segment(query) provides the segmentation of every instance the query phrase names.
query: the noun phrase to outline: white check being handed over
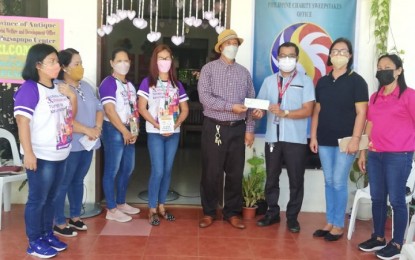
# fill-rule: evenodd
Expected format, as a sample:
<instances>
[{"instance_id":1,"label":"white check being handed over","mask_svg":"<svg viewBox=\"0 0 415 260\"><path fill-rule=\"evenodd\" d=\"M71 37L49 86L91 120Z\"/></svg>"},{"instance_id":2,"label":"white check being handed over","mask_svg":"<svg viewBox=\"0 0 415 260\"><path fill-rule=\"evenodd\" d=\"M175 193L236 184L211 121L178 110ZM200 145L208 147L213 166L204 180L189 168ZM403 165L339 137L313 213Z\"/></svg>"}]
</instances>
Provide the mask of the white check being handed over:
<instances>
[{"instance_id":1,"label":"white check being handed over","mask_svg":"<svg viewBox=\"0 0 415 260\"><path fill-rule=\"evenodd\" d=\"M270 103L270 101L269 100L257 99L249 98L245 98L244 105L249 108L260 109L264 110L268 110Z\"/></svg>"}]
</instances>

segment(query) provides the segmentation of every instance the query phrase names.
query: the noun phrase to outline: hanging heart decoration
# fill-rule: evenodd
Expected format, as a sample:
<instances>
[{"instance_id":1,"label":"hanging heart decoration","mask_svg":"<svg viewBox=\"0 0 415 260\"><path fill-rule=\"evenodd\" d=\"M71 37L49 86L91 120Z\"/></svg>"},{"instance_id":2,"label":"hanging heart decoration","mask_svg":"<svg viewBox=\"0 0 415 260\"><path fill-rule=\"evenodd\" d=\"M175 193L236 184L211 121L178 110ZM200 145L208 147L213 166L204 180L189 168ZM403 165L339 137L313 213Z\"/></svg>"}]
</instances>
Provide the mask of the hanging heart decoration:
<instances>
[{"instance_id":1,"label":"hanging heart decoration","mask_svg":"<svg viewBox=\"0 0 415 260\"><path fill-rule=\"evenodd\" d=\"M186 17L185 19L184 17L184 21L188 26L192 26L194 24L195 18L196 17Z\"/></svg>"},{"instance_id":2,"label":"hanging heart decoration","mask_svg":"<svg viewBox=\"0 0 415 260\"><path fill-rule=\"evenodd\" d=\"M180 4L179 0L176 0L176 15L177 19L176 24L176 35L173 35L171 38L172 43L176 45L177 46L183 43L184 42L184 38L180 36L179 35L179 19L180 15L179 11L181 6L181 2ZM185 9L183 3L183 10ZM183 13L184 15L184 12Z\"/></svg>"},{"instance_id":3,"label":"hanging heart decoration","mask_svg":"<svg viewBox=\"0 0 415 260\"><path fill-rule=\"evenodd\" d=\"M216 27L219 23L219 19L218 18L214 18L209 20L209 24L213 27Z\"/></svg>"},{"instance_id":4,"label":"hanging heart decoration","mask_svg":"<svg viewBox=\"0 0 415 260\"><path fill-rule=\"evenodd\" d=\"M215 15L214 14L213 7L214 3L213 1L215 0L212 0L212 8L211 10L210 4L210 0L208 0L208 8L206 12L204 12L204 17L206 20L210 20L214 18Z\"/></svg>"},{"instance_id":5,"label":"hanging heart decoration","mask_svg":"<svg viewBox=\"0 0 415 260\"><path fill-rule=\"evenodd\" d=\"M185 18L184 17L185 23L189 26L193 26L194 22L197 19L193 16L192 15L192 1L194 0L189 0L189 16ZM185 8L184 5L183 8Z\"/></svg>"},{"instance_id":6,"label":"hanging heart decoration","mask_svg":"<svg viewBox=\"0 0 415 260\"><path fill-rule=\"evenodd\" d=\"M133 10L128 10L127 13L128 18L131 20L133 20L136 14L137 13Z\"/></svg>"},{"instance_id":7,"label":"hanging heart decoration","mask_svg":"<svg viewBox=\"0 0 415 260\"><path fill-rule=\"evenodd\" d=\"M102 28L98 28L97 31L98 35L101 37L103 37L105 34L104 30Z\"/></svg>"},{"instance_id":8,"label":"hanging heart decoration","mask_svg":"<svg viewBox=\"0 0 415 260\"><path fill-rule=\"evenodd\" d=\"M101 0L101 8L100 21L101 23L100 28L97 29L97 34L101 37L102 37L106 34L105 33L102 28L103 24L104 12L104 0ZM107 1L107 7L108 5L108 0Z\"/></svg>"},{"instance_id":9,"label":"hanging heart decoration","mask_svg":"<svg viewBox=\"0 0 415 260\"><path fill-rule=\"evenodd\" d=\"M113 29L113 26L111 25L104 25L102 28L103 30L107 35L111 33Z\"/></svg>"},{"instance_id":10,"label":"hanging heart decoration","mask_svg":"<svg viewBox=\"0 0 415 260\"><path fill-rule=\"evenodd\" d=\"M193 22L193 26L195 27L199 27L202 23L202 20L200 19L198 19L199 5L198 7L199 3L200 0L196 0L195 2L196 2L195 10L196 10L195 18Z\"/></svg>"},{"instance_id":11,"label":"hanging heart decoration","mask_svg":"<svg viewBox=\"0 0 415 260\"><path fill-rule=\"evenodd\" d=\"M130 8L127 12L127 18L128 16L129 20L133 20L135 18L136 12L137 11L132 10L133 4L133 0L130 0Z\"/></svg>"},{"instance_id":12,"label":"hanging heart decoration","mask_svg":"<svg viewBox=\"0 0 415 260\"><path fill-rule=\"evenodd\" d=\"M225 27L221 26L217 26L216 25L215 30L217 33L218 34L220 34L224 29L225 31Z\"/></svg>"},{"instance_id":13,"label":"hanging heart decoration","mask_svg":"<svg viewBox=\"0 0 415 260\"><path fill-rule=\"evenodd\" d=\"M152 21L153 13L153 5L152 0L150 0L150 32L151 33L147 34L147 38L150 42L154 42L160 39L161 35L161 33L157 31L158 23L158 10L159 2L160 1L156 0L156 4L155 9L156 7L155 15L154 32L152 29L152 25L153 25Z\"/></svg>"},{"instance_id":14,"label":"hanging heart decoration","mask_svg":"<svg viewBox=\"0 0 415 260\"><path fill-rule=\"evenodd\" d=\"M147 27L148 23L143 17L144 16L144 12L145 0L137 0L137 13L138 17L133 19L132 21L134 26L138 28L139 29L143 29ZM134 12L135 14L135 11Z\"/></svg>"}]
</instances>

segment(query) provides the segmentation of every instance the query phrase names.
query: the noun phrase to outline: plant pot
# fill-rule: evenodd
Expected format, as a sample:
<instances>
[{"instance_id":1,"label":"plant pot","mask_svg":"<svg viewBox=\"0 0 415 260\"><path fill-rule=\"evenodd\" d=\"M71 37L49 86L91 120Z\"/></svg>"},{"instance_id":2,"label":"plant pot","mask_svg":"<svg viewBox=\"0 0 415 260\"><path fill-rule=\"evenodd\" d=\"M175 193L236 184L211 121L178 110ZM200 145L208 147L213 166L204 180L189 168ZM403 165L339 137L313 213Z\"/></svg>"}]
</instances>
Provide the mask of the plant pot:
<instances>
[{"instance_id":1,"label":"plant pot","mask_svg":"<svg viewBox=\"0 0 415 260\"><path fill-rule=\"evenodd\" d=\"M251 220L255 219L256 213L256 211L257 207L243 207L242 210L242 218L245 220Z\"/></svg>"},{"instance_id":2,"label":"plant pot","mask_svg":"<svg viewBox=\"0 0 415 260\"><path fill-rule=\"evenodd\" d=\"M372 205L371 200L363 198L360 201L357 212L356 218L360 220L368 220L372 219Z\"/></svg>"}]
</instances>

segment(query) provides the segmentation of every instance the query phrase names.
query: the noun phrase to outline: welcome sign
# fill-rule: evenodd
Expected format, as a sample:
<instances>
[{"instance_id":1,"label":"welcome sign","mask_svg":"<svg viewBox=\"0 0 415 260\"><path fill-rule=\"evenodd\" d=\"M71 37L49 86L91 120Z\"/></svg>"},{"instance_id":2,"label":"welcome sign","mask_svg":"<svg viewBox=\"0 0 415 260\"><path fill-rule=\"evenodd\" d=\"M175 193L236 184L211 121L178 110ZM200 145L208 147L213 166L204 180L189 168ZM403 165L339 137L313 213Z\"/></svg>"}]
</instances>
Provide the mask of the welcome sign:
<instances>
[{"instance_id":1,"label":"welcome sign","mask_svg":"<svg viewBox=\"0 0 415 260\"><path fill-rule=\"evenodd\" d=\"M38 18L26 17L0 16L0 82L9 83L22 83L21 73L25 62L28 51L33 44L44 43L54 46L58 50L63 49L63 20L57 19Z\"/></svg>"}]
</instances>

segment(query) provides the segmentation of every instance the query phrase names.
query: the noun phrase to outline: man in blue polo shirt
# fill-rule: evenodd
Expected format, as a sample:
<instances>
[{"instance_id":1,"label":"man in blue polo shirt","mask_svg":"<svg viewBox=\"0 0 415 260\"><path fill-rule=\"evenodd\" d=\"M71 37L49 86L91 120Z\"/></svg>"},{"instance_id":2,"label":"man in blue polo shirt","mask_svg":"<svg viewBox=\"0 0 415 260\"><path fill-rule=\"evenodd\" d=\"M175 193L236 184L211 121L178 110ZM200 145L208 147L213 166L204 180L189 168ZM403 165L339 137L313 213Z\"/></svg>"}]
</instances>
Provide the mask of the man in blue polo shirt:
<instances>
[{"instance_id":1,"label":"man in blue polo shirt","mask_svg":"<svg viewBox=\"0 0 415 260\"><path fill-rule=\"evenodd\" d=\"M299 48L293 42L286 42L279 46L278 53L279 72L265 78L257 98L262 99L269 100L271 104L267 113L267 124L265 138L266 143L265 148L266 170L267 174L265 190L265 195L268 206L268 209L264 217L257 222L257 226L267 226L280 222L280 208L278 204L280 191L279 182L279 177L281 173L284 160L289 179L290 197L286 210L287 226L290 231L295 233L300 231L300 226L297 220L298 215L301 209L304 191L304 178L307 147L307 118L311 115L314 106L315 96L314 88L312 80L303 72L297 71L296 64L298 60Z\"/></svg>"}]
</instances>

